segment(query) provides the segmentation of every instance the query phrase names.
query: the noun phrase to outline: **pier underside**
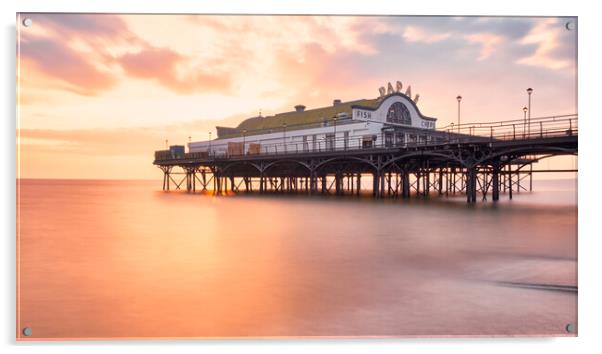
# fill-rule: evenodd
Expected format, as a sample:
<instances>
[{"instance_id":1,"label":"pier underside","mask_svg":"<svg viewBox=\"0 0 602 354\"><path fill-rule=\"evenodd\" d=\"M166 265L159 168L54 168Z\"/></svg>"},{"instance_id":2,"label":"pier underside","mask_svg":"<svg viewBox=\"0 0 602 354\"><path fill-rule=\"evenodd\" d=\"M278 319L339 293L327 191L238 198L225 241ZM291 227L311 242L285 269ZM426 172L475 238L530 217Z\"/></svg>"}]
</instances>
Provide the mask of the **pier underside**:
<instances>
[{"instance_id":1,"label":"pier underside","mask_svg":"<svg viewBox=\"0 0 602 354\"><path fill-rule=\"evenodd\" d=\"M234 193L301 193L313 195L355 195L370 194L376 198L408 198L412 196L428 196L432 193L447 195L464 194L468 203L475 203L477 199L498 201L501 193L506 193L511 200L513 193L532 190L532 180L534 172L561 172L557 171L533 171L533 164L541 159L553 156L577 154L577 137L573 135L562 137L551 137L513 141L474 141L409 147L377 148L346 151L329 151L267 155L244 155L238 156L194 158L186 155L176 159L158 160L154 162L163 172L163 190L183 189L189 192L206 191L219 195Z\"/></svg>"}]
</instances>

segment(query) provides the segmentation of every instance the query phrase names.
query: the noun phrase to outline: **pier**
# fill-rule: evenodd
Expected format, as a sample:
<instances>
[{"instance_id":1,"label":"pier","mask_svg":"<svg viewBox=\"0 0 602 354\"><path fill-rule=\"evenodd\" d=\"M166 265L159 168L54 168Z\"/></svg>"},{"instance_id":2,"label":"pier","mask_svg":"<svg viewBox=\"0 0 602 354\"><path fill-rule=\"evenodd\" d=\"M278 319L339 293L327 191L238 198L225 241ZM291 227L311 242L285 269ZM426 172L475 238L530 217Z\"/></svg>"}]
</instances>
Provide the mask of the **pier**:
<instances>
[{"instance_id":1,"label":"pier","mask_svg":"<svg viewBox=\"0 0 602 354\"><path fill-rule=\"evenodd\" d=\"M249 152L243 147L243 152L218 156L209 152L204 153L164 150L156 151L154 163L163 173L163 190L209 191L216 195L232 193L299 193L313 195L359 195L369 193L375 198L408 198L412 196L427 197L432 193L446 196L464 194L468 203L476 203L476 199L498 201L503 193L511 200L514 193L533 190L532 178L534 173L555 172L576 172L576 170L553 170L533 169L533 164L545 158L562 155L578 155L578 115L563 115L530 119L529 125L523 119L484 123L470 123L447 127L430 132L428 138L396 145L381 136L380 143L367 147L358 146L351 147L345 141L339 144L322 141L311 147L304 144L281 144L270 149ZM369 179L371 187L366 189L362 179Z\"/></svg>"}]
</instances>

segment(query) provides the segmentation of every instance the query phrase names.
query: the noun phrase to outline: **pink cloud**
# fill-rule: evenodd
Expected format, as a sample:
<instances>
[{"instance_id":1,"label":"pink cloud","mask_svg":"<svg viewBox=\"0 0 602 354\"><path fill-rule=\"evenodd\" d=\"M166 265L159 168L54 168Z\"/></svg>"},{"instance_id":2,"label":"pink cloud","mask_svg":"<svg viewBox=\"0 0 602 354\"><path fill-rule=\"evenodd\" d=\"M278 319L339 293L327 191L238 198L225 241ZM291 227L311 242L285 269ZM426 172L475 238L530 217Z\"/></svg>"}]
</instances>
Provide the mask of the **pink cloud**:
<instances>
[{"instance_id":1,"label":"pink cloud","mask_svg":"<svg viewBox=\"0 0 602 354\"><path fill-rule=\"evenodd\" d=\"M110 88L116 83L116 79L112 74L100 71L83 55L76 52L61 42L47 39L24 39L21 45L21 59L26 63L22 69L24 74L28 75L28 64L30 64L43 74L57 81L62 82L67 89L85 95L95 95L99 92Z\"/></svg>"},{"instance_id":2,"label":"pink cloud","mask_svg":"<svg viewBox=\"0 0 602 354\"><path fill-rule=\"evenodd\" d=\"M164 86L172 90L182 93L191 93L197 91L205 92L214 91L222 91L227 90L230 86L229 76L210 73L197 67L194 68L190 71L186 71L181 74L178 73L178 66L190 59L170 49L160 48L148 47L137 53L127 54L118 58L118 61L125 71L127 75L138 78L149 79L155 80Z\"/></svg>"},{"instance_id":3,"label":"pink cloud","mask_svg":"<svg viewBox=\"0 0 602 354\"><path fill-rule=\"evenodd\" d=\"M560 70L565 69L571 65L574 61L567 59L559 58L554 55L555 50L560 47L560 40L561 34L564 28L558 25L557 19L547 19L534 27L527 36L522 39L520 43L526 45L535 45L538 47L532 55L518 59L515 63L526 65L542 67L555 70Z\"/></svg>"},{"instance_id":4,"label":"pink cloud","mask_svg":"<svg viewBox=\"0 0 602 354\"><path fill-rule=\"evenodd\" d=\"M44 14L21 14L31 18L34 25L43 27L46 32L50 31L57 35L61 36L63 39L78 36L84 36L89 39L93 37L102 38L111 38L127 36L129 32L125 23L122 19L115 15L107 14L81 14L75 13L71 14L49 13Z\"/></svg>"},{"instance_id":5,"label":"pink cloud","mask_svg":"<svg viewBox=\"0 0 602 354\"><path fill-rule=\"evenodd\" d=\"M503 43L504 39L502 36L490 33L474 33L476 34L466 35L465 38L471 43L479 44L481 47L479 56L476 60L483 60L489 58L495 51L499 45Z\"/></svg>"},{"instance_id":6,"label":"pink cloud","mask_svg":"<svg viewBox=\"0 0 602 354\"><path fill-rule=\"evenodd\" d=\"M434 43L447 39L452 35L449 33L442 33L430 32L418 27L409 25L404 29L402 37L406 40L411 42L415 42Z\"/></svg>"}]
</instances>

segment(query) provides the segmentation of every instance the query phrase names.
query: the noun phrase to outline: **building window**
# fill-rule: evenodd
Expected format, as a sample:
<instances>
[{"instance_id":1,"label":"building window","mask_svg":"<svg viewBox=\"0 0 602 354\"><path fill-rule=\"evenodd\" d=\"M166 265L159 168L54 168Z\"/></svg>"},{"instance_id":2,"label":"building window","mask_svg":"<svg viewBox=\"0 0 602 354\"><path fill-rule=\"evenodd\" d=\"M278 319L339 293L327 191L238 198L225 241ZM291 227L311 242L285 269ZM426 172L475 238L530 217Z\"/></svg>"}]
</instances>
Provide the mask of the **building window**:
<instances>
[{"instance_id":1,"label":"building window","mask_svg":"<svg viewBox=\"0 0 602 354\"><path fill-rule=\"evenodd\" d=\"M395 145L398 146L404 146L405 142L405 133L400 131L396 131L395 134Z\"/></svg>"},{"instance_id":2,"label":"building window","mask_svg":"<svg viewBox=\"0 0 602 354\"><path fill-rule=\"evenodd\" d=\"M349 145L349 131L345 131L344 134L344 149L347 150Z\"/></svg>"},{"instance_id":3,"label":"building window","mask_svg":"<svg viewBox=\"0 0 602 354\"><path fill-rule=\"evenodd\" d=\"M411 120L410 113L406 106L400 102L394 102L390 107L387 114L387 122L400 124L411 125Z\"/></svg>"},{"instance_id":4,"label":"building window","mask_svg":"<svg viewBox=\"0 0 602 354\"><path fill-rule=\"evenodd\" d=\"M309 148L308 139L307 139L308 137L307 136L303 136L302 141L303 139L303 150L304 152L308 152Z\"/></svg>"},{"instance_id":5,"label":"building window","mask_svg":"<svg viewBox=\"0 0 602 354\"><path fill-rule=\"evenodd\" d=\"M312 151L316 151L317 147L317 136L314 134L312 137Z\"/></svg>"},{"instance_id":6,"label":"building window","mask_svg":"<svg viewBox=\"0 0 602 354\"><path fill-rule=\"evenodd\" d=\"M389 131L384 133L384 139L385 147L392 147L393 143L393 132L392 132Z\"/></svg>"},{"instance_id":7,"label":"building window","mask_svg":"<svg viewBox=\"0 0 602 354\"><path fill-rule=\"evenodd\" d=\"M369 135L370 136L363 136L362 139L362 148L372 148L373 146L373 136Z\"/></svg>"}]
</instances>

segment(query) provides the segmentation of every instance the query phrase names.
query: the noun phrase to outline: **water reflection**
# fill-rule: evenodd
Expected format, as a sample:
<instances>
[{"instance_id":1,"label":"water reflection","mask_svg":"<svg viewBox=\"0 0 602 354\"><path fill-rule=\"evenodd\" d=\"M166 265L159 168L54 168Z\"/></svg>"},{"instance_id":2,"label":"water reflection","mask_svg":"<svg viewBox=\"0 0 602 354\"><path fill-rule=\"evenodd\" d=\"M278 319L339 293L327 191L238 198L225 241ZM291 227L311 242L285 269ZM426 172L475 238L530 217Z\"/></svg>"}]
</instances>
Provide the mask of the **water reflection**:
<instances>
[{"instance_id":1,"label":"water reflection","mask_svg":"<svg viewBox=\"0 0 602 354\"><path fill-rule=\"evenodd\" d=\"M20 239L19 327L30 326L36 338L313 336L551 334L563 334L566 323L576 323L576 293L507 286L511 283L576 286L577 246L575 193L569 182L554 182L530 195L515 194L513 202L465 204L462 197L377 201L366 198L317 198L298 196L245 196L219 197L159 192L157 182L59 181L21 180ZM539 192L549 187L550 193Z\"/></svg>"}]
</instances>

